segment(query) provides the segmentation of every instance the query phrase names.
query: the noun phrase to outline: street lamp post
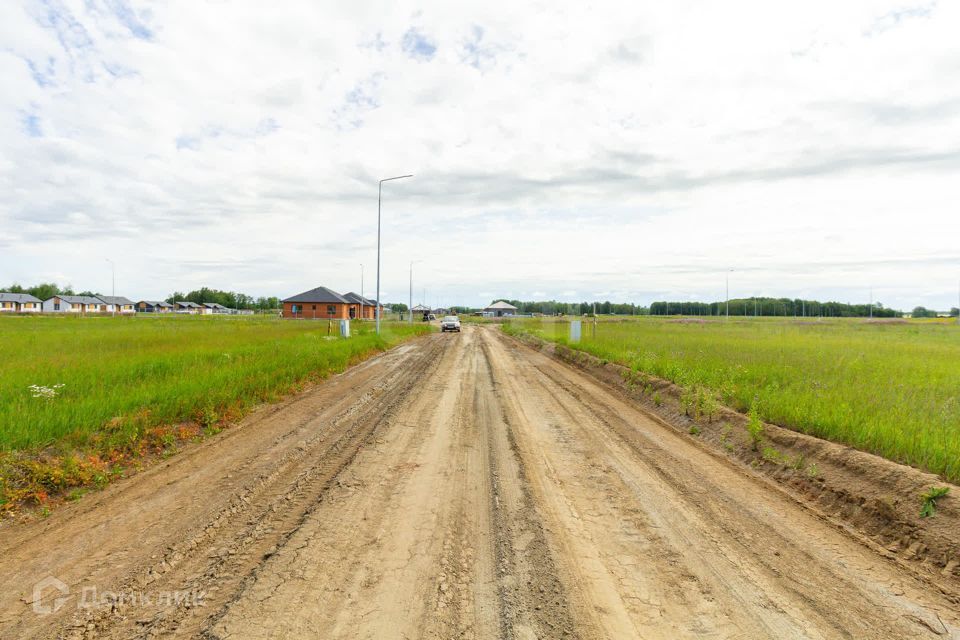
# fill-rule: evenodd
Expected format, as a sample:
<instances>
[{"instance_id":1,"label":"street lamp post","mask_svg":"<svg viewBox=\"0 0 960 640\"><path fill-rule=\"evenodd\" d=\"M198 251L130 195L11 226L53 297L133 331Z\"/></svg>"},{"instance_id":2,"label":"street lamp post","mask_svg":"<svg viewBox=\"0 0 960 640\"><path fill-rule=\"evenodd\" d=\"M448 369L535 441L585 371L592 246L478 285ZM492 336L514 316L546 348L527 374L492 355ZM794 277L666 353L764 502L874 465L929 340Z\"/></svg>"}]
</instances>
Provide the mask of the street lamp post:
<instances>
[{"instance_id":1,"label":"street lamp post","mask_svg":"<svg viewBox=\"0 0 960 640\"><path fill-rule=\"evenodd\" d=\"M364 302L363 304L364 296L364 265L360 262L361 274L361 290L360 315L359 319L362 321L363 320Z\"/></svg>"},{"instance_id":2,"label":"street lamp post","mask_svg":"<svg viewBox=\"0 0 960 640\"><path fill-rule=\"evenodd\" d=\"M392 177L385 179L381 179L378 184L378 210L377 233L377 266L375 310L376 314L376 333L379 335L381 331L381 309L382 303L380 299L380 279L381 267L380 263L381 243L381 214L382 192L382 185L384 182L412 177L412 174Z\"/></svg>"},{"instance_id":3,"label":"street lamp post","mask_svg":"<svg viewBox=\"0 0 960 640\"><path fill-rule=\"evenodd\" d=\"M412 323L413 321L412 306L412 271L413 265L420 261L418 260L410 262L409 288L408 311L409 318L409 322Z\"/></svg>"}]
</instances>

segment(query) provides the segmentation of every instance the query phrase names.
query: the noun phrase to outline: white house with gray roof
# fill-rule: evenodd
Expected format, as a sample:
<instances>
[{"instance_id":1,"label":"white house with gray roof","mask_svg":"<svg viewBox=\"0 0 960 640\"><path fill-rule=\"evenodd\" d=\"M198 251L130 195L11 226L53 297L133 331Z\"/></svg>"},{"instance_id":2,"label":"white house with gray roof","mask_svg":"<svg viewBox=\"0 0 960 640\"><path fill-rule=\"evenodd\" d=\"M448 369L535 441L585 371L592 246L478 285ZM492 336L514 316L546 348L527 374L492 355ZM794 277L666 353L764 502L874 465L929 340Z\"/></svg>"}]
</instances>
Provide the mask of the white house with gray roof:
<instances>
[{"instance_id":1,"label":"white house with gray roof","mask_svg":"<svg viewBox=\"0 0 960 640\"><path fill-rule=\"evenodd\" d=\"M42 309L44 313L107 313L107 303L96 297L88 296L58 295L45 300L42 304Z\"/></svg>"},{"instance_id":2,"label":"white house with gray roof","mask_svg":"<svg viewBox=\"0 0 960 640\"><path fill-rule=\"evenodd\" d=\"M40 313L42 306L42 301L35 297L29 294L0 292L0 313Z\"/></svg>"},{"instance_id":3,"label":"white house with gray roof","mask_svg":"<svg viewBox=\"0 0 960 640\"><path fill-rule=\"evenodd\" d=\"M500 317L507 317L517 315L518 308L502 300L494 303L483 309L483 316Z\"/></svg>"},{"instance_id":4,"label":"white house with gray roof","mask_svg":"<svg viewBox=\"0 0 960 640\"><path fill-rule=\"evenodd\" d=\"M134 314L136 311L134 302L122 296L107 296L101 295L97 297L107 304L107 313Z\"/></svg>"}]
</instances>

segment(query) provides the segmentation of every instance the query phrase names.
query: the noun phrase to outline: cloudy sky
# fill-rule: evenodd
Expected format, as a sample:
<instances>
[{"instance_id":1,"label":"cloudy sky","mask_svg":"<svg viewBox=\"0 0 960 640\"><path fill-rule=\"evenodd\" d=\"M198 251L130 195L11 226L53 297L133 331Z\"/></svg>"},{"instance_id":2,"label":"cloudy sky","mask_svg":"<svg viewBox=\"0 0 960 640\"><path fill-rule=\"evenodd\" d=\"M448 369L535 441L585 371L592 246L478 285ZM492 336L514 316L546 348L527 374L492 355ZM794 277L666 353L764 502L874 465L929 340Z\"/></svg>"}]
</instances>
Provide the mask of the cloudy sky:
<instances>
[{"instance_id":1,"label":"cloudy sky","mask_svg":"<svg viewBox=\"0 0 960 640\"><path fill-rule=\"evenodd\" d=\"M482 304L494 297L649 302L656 299L722 299L729 269L731 295L791 295L867 302L872 286L875 299L898 308L956 306L960 261L960 2L875 1L588 3L520 2L449 3L184 0L4 0L0 5L0 284L51 281L109 293L111 258L117 269L117 293L140 300L205 286L284 297L321 284L342 291L363 289L370 296L375 286L377 179L412 172L413 178L384 185L382 299L407 301L410 260L414 264L415 302Z\"/></svg>"}]
</instances>

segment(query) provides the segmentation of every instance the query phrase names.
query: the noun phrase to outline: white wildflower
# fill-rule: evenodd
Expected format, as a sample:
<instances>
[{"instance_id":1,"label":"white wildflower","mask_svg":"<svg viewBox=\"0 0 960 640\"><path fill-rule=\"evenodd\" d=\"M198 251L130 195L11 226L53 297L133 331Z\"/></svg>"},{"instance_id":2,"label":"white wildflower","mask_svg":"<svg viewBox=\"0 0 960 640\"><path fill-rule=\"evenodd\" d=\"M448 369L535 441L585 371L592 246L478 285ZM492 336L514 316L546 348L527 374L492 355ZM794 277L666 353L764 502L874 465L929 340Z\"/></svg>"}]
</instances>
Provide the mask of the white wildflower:
<instances>
[{"instance_id":1,"label":"white wildflower","mask_svg":"<svg viewBox=\"0 0 960 640\"><path fill-rule=\"evenodd\" d=\"M58 383L51 386L37 385L30 385L28 388L31 393L32 397L37 398L54 399L58 394L60 389L61 389L66 385L62 383Z\"/></svg>"}]
</instances>

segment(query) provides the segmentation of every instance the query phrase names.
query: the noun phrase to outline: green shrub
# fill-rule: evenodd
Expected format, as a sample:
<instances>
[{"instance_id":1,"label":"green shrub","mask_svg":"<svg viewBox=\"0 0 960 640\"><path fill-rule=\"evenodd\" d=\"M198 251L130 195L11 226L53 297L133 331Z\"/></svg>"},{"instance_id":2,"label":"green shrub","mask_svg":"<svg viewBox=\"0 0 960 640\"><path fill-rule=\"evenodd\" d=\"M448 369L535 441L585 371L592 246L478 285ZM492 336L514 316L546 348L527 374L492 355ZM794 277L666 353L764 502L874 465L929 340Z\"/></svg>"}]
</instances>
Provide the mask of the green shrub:
<instances>
[{"instance_id":1,"label":"green shrub","mask_svg":"<svg viewBox=\"0 0 960 640\"><path fill-rule=\"evenodd\" d=\"M922 503L920 513L921 518L933 517L936 512L936 502L940 499L946 496L949 492L949 487L932 487L925 493L921 495L921 499Z\"/></svg>"}]
</instances>

